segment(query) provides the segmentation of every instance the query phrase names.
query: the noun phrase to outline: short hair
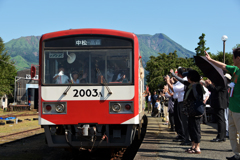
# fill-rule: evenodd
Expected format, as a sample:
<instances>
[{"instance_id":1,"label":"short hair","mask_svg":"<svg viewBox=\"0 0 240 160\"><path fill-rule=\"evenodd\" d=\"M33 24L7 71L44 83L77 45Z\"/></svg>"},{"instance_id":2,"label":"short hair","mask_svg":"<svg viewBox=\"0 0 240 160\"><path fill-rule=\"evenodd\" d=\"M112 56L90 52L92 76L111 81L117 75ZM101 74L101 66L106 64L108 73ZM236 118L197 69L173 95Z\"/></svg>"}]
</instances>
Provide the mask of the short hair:
<instances>
[{"instance_id":1,"label":"short hair","mask_svg":"<svg viewBox=\"0 0 240 160\"><path fill-rule=\"evenodd\" d=\"M79 75L80 74L76 71L73 71L72 74L74 75L75 74Z\"/></svg>"},{"instance_id":2,"label":"short hair","mask_svg":"<svg viewBox=\"0 0 240 160\"><path fill-rule=\"evenodd\" d=\"M156 101L160 101L160 98L157 98Z\"/></svg>"},{"instance_id":3,"label":"short hair","mask_svg":"<svg viewBox=\"0 0 240 160\"><path fill-rule=\"evenodd\" d=\"M199 82L200 81L200 77L199 73L195 70L191 70L187 72L189 73L188 74L187 78L194 82Z\"/></svg>"},{"instance_id":4,"label":"short hair","mask_svg":"<svg viewBox=\"0 0 240 160\"><path fill-rule=\"evenodd\" d=\"M240 58L240 46L239 48L233 49L233 53L235 59L236 58L239 56Z\"/></svg>"},{"instance_id":5,"label":"short hair","mask_svg":"<svg viewBox=\"0 0 240 160\"><path fill-rule=\"evenodd\" d=\"M186 72L186 68L182 67L181 67L179 68L178 69L178 74L184 75L183 74L183 72Z\"/></svg>"}]
</instances>

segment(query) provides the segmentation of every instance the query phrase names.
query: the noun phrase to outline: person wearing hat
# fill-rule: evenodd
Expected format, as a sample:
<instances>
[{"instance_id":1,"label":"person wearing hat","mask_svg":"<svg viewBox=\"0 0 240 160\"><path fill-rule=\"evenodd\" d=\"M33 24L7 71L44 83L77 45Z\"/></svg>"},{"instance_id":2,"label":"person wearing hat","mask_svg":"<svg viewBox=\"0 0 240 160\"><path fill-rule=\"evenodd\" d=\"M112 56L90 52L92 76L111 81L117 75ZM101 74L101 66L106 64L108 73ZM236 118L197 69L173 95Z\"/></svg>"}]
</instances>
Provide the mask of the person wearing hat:
<instances>
[{"instance_id":1,"label":"person wearing hat","mask_svg":"<svg viewBox=\"0 0 240 160\"><path fill-rule=\"evenodd\" d=\"M64 74L64 69L63 65L59 65L58 69L59 73L54 75L53 78L56 84L65 84L69 83L69 77L65 75Z\"/></svg>"},{"instance_id":2,"label":"person wearing hat","mask_svg":"<svg viewBox=\"0 0 240 160\"><path fill-rule=\"evenodd\" d=\"M226 65L226 64L215 60L211 58L209 54L205 51L206 57L211 63L220 68L224 70L229 72L232 76L231 83L229 84L231 88L229 98L229 114L228 118L229 126L229 137L233 153L235 154L231 157L226 157L226 159L231 160L240 160L240 144L239 144L237 139L238 135L239 132L240 134L240 79L239 81L240 73L240 48L237 48L233 50L233 60L234 66L230 65Z\"/></svg>"},{"instance_id":3,"label":"person wearing hat","mask_svg":"<svg viewBox=\"0 0 240 160\"><path fill-rule=\"evenodd\" d=\"M79 84L79 82L80 82L78 78L79 76L78 72L77 71L73 71L72 73L71 82L74 84Z\"/></svg>"}]
</instances>

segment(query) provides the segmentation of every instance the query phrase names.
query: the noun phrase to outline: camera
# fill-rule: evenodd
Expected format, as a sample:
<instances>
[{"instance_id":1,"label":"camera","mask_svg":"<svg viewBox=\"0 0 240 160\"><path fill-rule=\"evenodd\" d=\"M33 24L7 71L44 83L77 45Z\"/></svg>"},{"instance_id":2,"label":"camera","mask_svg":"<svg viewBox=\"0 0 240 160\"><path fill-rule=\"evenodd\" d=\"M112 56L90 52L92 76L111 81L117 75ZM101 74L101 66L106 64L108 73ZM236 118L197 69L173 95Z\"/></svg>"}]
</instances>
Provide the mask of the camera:
<instances>
[{"instance_id":1,"label":"camera","mask_svg":"<svg viewBox=\"0 0 240 160\"><path fill-rule=\"evenodd\" d=\"M162 77L164 78L164 79L168 76L170 78L171 78L170 75L168 75Z\"/></svg>"}]
</instances>

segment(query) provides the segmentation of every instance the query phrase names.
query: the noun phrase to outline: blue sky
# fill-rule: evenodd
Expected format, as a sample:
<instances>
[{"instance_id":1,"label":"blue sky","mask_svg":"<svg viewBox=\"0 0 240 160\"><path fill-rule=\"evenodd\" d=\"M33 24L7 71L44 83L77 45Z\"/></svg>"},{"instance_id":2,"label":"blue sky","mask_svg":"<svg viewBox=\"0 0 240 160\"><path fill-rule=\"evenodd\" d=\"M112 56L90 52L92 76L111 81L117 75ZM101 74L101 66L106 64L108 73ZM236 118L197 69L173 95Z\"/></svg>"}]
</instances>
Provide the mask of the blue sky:
<instances>
[{"instance_id":1,"label":"blue sky","mask_svg":"<svg viewBox=\"0 0 240 160\"><path fill-rule=\"evenodd\" d=\"M16 39L22 36L38 36L47 33L62 30L80 28L102 28L113 29L131 32L138 34L148 34L163 33L187 49L194 52L199 41L199 37L202 33L206 33L206 46L210 48L209 52L216 53L223 50L223 43L221 39L222 35L227 35L228 39L226 43L226 52L231 52L233 47L240 42L240 0L120 0L61 0L0 0L0 13L1 17L0 36L6 43L12 39Z\"/></svg>"}]
</instances>

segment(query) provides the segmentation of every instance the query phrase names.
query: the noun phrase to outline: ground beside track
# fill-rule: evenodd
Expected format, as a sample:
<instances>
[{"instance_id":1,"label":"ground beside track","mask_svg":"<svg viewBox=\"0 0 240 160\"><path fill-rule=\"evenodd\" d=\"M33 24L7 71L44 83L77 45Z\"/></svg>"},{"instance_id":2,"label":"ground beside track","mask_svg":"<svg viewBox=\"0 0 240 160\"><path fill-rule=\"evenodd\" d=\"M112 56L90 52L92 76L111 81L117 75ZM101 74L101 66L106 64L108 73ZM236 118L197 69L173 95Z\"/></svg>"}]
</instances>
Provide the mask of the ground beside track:
<instances>
[{"instance_id":1,"label":"ground beside track","mask_svg":"<svg viewBox=\"0 0 240 160\"><path fill-rule=\"evenodd\" d=\"M174 159L183 160L223 160L229 157L233 156L233 151L232 153L229 140L227 138L226 142L209 142L214 138L216 138L217 132L217 125L213 123L209 123L206 125L201 124L201 133L202 137L200 145L202 153L198 155L194 154L185 153L184 151L191 146L181 146L179 142L173 142L172 139L177 135L173 132L168 131L168 126L164 125L161 118L155 118L150 116L150 114L147 114L148 120L148 125L146 134L144 139L142 143L134 160L170 160Z\"/></svg>"}]
</instances>

